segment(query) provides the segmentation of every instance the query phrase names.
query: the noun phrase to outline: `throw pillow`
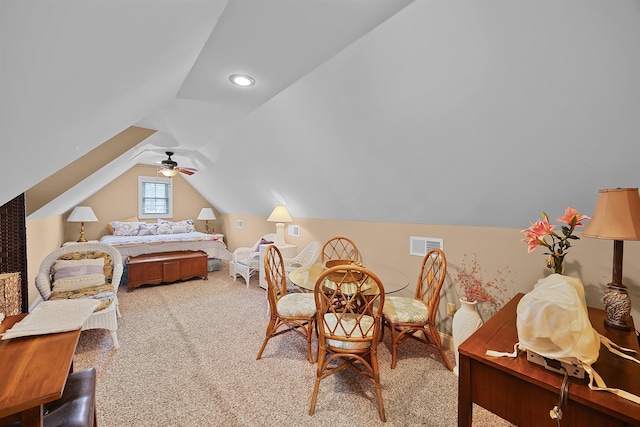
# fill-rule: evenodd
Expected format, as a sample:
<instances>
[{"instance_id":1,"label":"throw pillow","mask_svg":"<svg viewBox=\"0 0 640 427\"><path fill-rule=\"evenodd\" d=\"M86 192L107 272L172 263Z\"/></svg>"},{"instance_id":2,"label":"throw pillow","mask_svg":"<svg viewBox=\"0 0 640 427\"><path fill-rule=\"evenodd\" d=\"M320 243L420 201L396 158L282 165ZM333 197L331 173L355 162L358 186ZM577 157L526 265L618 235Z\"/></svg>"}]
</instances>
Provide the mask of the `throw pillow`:
<instances>
[{"instance_id":1,"label":"throw pillow","mask_svg":"<svg viewBox=\"0 0 640 427\"><path fill-rule=\"evenodd\" d=\"M115 236L137 236L139 232L141 222L133 222L113 221L112 223L114 231L113 234Z\"/></svg>"},{"instance_id":2,"label":"throw pillow","mask_svg":"<svg viewBox=\"0 0 640 427\"><path fill-rule=\"evenodd\" d=\"M121 220L121 222L139 222L139 219L135 216L127 219ZM108 231L109 229L110 234L113 234L114 233L113 222L109 222L108 224L107 222Z\"/></svg>"},{"instance_id":3,"label":"throw pillow","mask_svg":"<svg viewBox=\"0 0 640 427\"><path fill-rule=\"evenodd\" d=\"M72 291L92 286L100 285L105 283L104 264L104 258L98 258L96 259L68 260L57 260L54 265L54 274L53 291L60 292Z\"/></svg>"},{"instance_id":4,"label":"throw pillow","mask_svg":"<svg viewBox=\"0 0 640 427\"><path fill-rule=\"evenodd\" d=\"M140 223L139 228L138 234L139 236L152 235L156 235L158 226L157 224Z\"/></svg>"}]
</instances>

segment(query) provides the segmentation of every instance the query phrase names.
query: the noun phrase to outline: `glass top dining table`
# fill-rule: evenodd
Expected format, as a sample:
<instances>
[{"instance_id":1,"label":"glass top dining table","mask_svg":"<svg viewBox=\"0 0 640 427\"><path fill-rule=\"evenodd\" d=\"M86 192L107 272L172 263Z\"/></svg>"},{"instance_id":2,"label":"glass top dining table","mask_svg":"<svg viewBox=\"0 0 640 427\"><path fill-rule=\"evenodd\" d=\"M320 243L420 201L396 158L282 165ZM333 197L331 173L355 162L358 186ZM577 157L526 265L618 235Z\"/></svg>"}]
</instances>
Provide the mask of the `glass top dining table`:
<instances>
[{"instance_id":1,"label":"glass top dining table","mask_svg":"<svg viewBox=\"0 0 640 427\"><path fill-rule=\"evenodd\" d=\"M386 294L396 292L406 288L409 284L409 277L404 273L393 268L373 263L364 263L364 267L368 269L378 276L382 282ZM289 278L293 284L306 290L313 291L318 277L326 268L323 264L317 263L307 267L303 267L293 270L289 274Z\"/></svg>"}]
</instances>

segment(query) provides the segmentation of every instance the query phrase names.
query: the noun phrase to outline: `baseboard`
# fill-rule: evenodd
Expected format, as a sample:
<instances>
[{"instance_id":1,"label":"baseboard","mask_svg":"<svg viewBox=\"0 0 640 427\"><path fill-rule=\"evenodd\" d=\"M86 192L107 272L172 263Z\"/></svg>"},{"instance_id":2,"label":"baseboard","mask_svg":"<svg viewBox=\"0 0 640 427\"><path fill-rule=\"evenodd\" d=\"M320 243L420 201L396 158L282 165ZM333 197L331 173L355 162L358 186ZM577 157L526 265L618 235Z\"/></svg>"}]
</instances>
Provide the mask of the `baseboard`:
<instances>
[{"instance_id":1,"label":"baseboard","mask_svg":"<svg viewBox=\"0 0 640 427\"><path fill-rule=\"evenodd\" d=\"M440 333L442 344L444 348L449 350L452 351L454 350L453 340L452 336L447 335L442 333Z\"/></svg>"}]
</instances>

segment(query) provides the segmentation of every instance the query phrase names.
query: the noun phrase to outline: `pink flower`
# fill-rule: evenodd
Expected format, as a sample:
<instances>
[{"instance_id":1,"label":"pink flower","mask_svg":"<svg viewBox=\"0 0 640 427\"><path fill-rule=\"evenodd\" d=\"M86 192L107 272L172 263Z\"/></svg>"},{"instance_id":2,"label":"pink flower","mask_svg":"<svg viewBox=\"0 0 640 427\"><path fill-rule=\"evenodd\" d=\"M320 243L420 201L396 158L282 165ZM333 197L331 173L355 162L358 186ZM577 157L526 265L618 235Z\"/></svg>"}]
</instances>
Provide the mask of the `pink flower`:
<instances>
[{"instance_id":1,"label":"pink flower","mask_svg":"<svg viewBox=\"0 0 640 427\"><path fill-rule=\"evenodd\" d=\"M544 253L551 256L546 264L553 267L556 272L561 272L564 259L568 250L571 246L571 240L579 240L579 237L574 235L575 226L583 226L582 220L591 218L585 215L580 215L578 211L568 206L565 211L565 215L555 220L564 223L568 225L561 226L561 234L554 231L555 226L549 223L548 216L545 212L542 212L542 218L534 223L527 229L521 231L526 235L522 241L528 244L528 253L532 252L539 246L545 246L549 251ZM550 237L550 242L545 238Z\"/></svg>"},{"instance_id":2,"label":"pink flower","mask_svg":"<svg viewBox=\"0 0 640 427\"><path fill-rule=\"evenodd\" d=\"M578 211L568 206L565 211L565 215L562 217L556 219L556 221L563 222L570 226L583 226L582 221L586 219L590 219L590 217L585 215L580 215Z\"/></svg>"}]
</instances>

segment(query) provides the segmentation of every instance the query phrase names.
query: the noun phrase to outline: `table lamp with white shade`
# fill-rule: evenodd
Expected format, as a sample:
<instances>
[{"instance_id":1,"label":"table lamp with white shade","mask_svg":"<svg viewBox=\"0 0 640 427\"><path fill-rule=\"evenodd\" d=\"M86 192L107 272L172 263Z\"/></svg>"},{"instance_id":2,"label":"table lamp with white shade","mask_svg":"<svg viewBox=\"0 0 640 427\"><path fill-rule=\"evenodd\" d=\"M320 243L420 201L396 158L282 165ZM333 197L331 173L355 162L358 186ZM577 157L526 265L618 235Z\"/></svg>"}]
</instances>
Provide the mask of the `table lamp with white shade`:
<instances>
[{"instance_id":1,"label":"table lamp with white shade","mask_svg":"<svg viewBox=\"0 0 640 427\"><path fill-rule=\"evenodd\" d=\"M97 222L98 220L96 216L90 207L86 206L76 206L68 218L66 222L80 222L81 224L80 236L77 242L86 242L84 227L84 222Z\"/></svg>"},{"instance_id":2,"label":"table lamp with white shade","mask_svg":"<svg viewBox=\"0 0 640 427\"><path fill-rule=\"evenodd\" d=\"M208 220L215 220L216 218L212 208L202 208L197 218L199 220L205 220L205 233L209 235ZM213 226L211 232L213 233L214 231Z\"/></svg>"},{"instance_id":3,"label":"table lamp with white shade","mask_svg":"<svg viewBox=\"0 0 640 427\"><path fill-rule=\"evenodd\" d=\"M287 222L293 222L293 221L285 206L283 205L277 205L274 209L266 221L271 222L276 222L276 245L285 245L284 234L284 223Z\"/></svg>"}]
</instances>

